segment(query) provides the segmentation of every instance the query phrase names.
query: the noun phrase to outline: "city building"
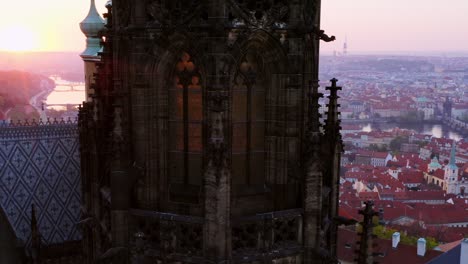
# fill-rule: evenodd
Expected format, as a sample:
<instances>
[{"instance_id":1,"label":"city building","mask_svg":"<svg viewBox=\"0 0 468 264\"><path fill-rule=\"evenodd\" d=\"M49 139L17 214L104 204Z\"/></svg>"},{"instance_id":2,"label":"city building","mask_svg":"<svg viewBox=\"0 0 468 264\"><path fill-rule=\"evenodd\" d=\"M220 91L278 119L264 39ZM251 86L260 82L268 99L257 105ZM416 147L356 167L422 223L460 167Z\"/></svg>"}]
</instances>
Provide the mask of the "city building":
<instances>
[{"instance_id":1,"label":"city building","mask_svg":"<svg viewBox=\"0 0 468 264\"><path fill-rule=\"evenodd\" d=\"M369 251L372 255L373 263L389 264L400 263L419 263L421 264L430 263L439 257L443 256L442 252L431 249L426 247L426 241L422 238L418 241L420 241L417 246L406 245L400 242L400 233L396 232L391 240L377 238L373 241L373 245ZM355 252L358 247L355 242L359 240L359 235L354 231L342 228L339 229L338 252L339 258L342 264L358 263L355 261L357 253ZM439 264L443 262L435 262Z\"/></svg>"},{"instance_id":2,"label":"city building","mask_svg":"<svg viewBox=\"0 0 468 264\"><path fill-rule=\"evenodd\" d=\"M431 162L428 166L427 172L424 173L424 177L427 183L435 184L439 186L448 194L465 195L468 188L468 180L464 178L456 162L456 146L453 142L450 154L450 158L449 163L442 167L435 156Z\"/></svg>"},{"instance_id":3,"label":"city building","mask_svg":"<svg viewBox=\"0 0 468 264\"><path fill-rule=\"evenodd\" d=\"M366 165L370 165L374 166L383 167L387 166L387 163L392 160L392 156L390 153L386 152L381 152L369 151L359 150L356 155L355 159L355 163L357 164Z\"/></svg>"},{"instance_id":4,"label":"city building","mask_svg":"<svg viewBox=\"0 0 468 264\"><path fill-rule=\"evenodd\" d=\"M336 262L337 225L331 224L338 215L339 162L342 149L339 121L337 80L333 78L329 91L325 121L320 122L318 73L319 41L334 41L320 29L320 1L161 1L108 1L107 23L103 36L104 47L96 64L97 73L92 96L80 109L79 120L81 148L82 212L84 263L223 263L249 263L266 260L284 263L325 263Z\"/></svg>"}]
</instances>

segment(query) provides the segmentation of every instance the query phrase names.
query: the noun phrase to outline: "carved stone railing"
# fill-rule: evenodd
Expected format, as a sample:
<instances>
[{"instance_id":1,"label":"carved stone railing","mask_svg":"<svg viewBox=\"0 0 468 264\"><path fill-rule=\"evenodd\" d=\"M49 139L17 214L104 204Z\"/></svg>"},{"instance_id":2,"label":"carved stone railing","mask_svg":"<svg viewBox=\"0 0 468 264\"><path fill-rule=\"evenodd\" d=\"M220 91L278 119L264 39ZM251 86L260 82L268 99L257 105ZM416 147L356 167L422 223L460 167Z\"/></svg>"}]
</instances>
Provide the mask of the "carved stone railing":
<instances>
[{"instance_id":1,"label":"carved stone railing","mask_svg":"<svg viewBox=\"0 0 468 264\"><path fill-rule=\"evenodd\" d=\"M36 119L14 120L6 121L8 120L0 120L0 127L25 127L38 126L62 124L77 124L77 118L73 118L73 119L69 117L69 118L66 119L62 118L59 119L55 118L40 119L36 120Z\"/></svg>"},{"instance_id":2,"label":"carved stone railing","mask_svg":"<svg viewBox=\"0 0 468 264\"><path fill-rule=\"evenodd\" d=\"M130 212L130 243L132 259L143 261L145 258L158 259L162 261L179 261L185 263L204 263L203 254L203 227L204 219L200 217L186 216L174 214L132 209Z\"/></svg>"},{"instance_id":3,"label":"carved stone railing","mask_svg":"<svg viewBox=\"0 0 468 264\"><path fill-rule=\"evenodd\" d=\"M204 218L133 209L130 212L130 251L132 260L136 263L144 263L145 259L157 259L161 261L172 261L184 263L207 263L203 255L203 230ZM255 261L270 260L298 255L303 251L302 244L302 209L293 209L292 210L280 211L232 219L232 263L247 263Z\"/></svg>"},{"instance_id":4,"label":"carved stone railing","mask_svg":"<svg viewBox=\"0 0 468 264\"><path fill-rule=\"evenodd\" d=\"M54 119L40 120L36 121L35 119L30 120L16 121L17 122L12 121L0 120L0 138L4 140L24 139L37 138L42 138L61 137L68 136L71 134L78 134L77 123L77 119L66 119L68 120L60 119L61 120Z\"/></svg>"},{"instance_id":5,"label":"carved stone railing","mask_svg":"<svg viewBox=\"0 0 468 264\"><path fill-rule=\"evenodd\" d=\"M269 259L276 259L299 254L302 250L301 242L302 232L302 209L291 209L293 210L280 211L233 219L232 224L232 258L235 263L244 263Z\"/></svg>"}]
</instances>

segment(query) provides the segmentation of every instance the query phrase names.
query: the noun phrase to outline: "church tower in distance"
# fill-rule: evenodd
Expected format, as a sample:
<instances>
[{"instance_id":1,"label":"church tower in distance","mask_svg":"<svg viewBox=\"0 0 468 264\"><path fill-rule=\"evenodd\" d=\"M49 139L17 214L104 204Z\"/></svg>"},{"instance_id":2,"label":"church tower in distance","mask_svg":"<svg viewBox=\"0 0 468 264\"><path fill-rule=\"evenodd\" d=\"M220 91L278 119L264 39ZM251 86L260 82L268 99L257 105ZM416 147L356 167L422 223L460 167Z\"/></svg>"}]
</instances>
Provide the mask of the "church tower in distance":
<instances>
[{"instance_id":1,"label":"church tower in distance","mask_svg":"<svg viewBox=\"0 0 468 264\"><path fill-rule=\"evenodd\" d=\"M320 28L320 0L115 0L107 2L106 27L102 32L103 49L96 64L97 72L90 99L80 109L79 117L82 177L82 219L83 241L86 263L336 263L336 237L340 154L342 150L340 128L337 80L333 79L327 93L328 110L323 121L320 115L318 69L320 40L333 41Z\"/></svg>"}]
</instances>

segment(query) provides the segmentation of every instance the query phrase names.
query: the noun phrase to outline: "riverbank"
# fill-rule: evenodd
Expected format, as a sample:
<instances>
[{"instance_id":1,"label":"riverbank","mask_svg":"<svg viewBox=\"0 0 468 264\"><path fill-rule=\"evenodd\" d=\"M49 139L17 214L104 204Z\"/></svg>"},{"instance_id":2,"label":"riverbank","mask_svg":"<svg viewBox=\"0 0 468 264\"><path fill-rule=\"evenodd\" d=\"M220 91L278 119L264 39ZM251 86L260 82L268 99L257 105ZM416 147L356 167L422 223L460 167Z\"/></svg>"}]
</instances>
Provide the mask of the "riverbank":
<instances>
[{"instance_id":1,"label":"riverbank","mask_svg":"<svg viewBox=\"0 0 468 264\"><path fill-rule=\"evenodd\" d=\"M412 121L408 121L392 119L385 119L381 118L379 119L364 119L360 120L356 119L342 119L341 122L343 124L360 124L377 123L375 124L382 123L388 123L409 124L413 124L416 122ZM432 120L428 120L416 121L419 123L421 122L425 124L444 124L439 120L436 119Z\"/></svg>"},{"instance_id":2,"label":"riverbank","mask_svg":"<svg viewBox=\"0 0 468 264\"><path fill-rule=\"evenodd\" d=\"M360 129L365 132L380 131L390 131L396 128L414 130L416 133L429 135L440 138L449 138L457 141L466 138L463 134L440 122L439 123L435 122L427 123L423 122L417 123L413 123L405 122L407 123L391 122L387 122L383 123L377 122L360 122L359 125ZM353 124L359 124L357 123L350 123Z\"/></svg>"}]
</instances>

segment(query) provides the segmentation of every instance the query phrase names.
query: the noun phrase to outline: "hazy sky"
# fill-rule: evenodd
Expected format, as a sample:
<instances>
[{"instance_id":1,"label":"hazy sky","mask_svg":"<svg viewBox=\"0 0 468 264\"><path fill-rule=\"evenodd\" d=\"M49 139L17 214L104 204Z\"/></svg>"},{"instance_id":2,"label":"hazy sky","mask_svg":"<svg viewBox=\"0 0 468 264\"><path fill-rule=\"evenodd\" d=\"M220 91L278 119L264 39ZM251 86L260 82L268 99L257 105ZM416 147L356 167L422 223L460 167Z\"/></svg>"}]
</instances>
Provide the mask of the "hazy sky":
<instances>
[{"instance_id":1,"label":"hazy sky","mask_svg":"<svg viewBox=\"0 0 468 264\"><path fill-rule=\"evenodd\" d=\"M22 49L41 51L80 51L84 49L85 43L85 38L79 28L79 23L84 19L88 12L89 8L90 0L1 0L0 19L0 50ZM96 4L101 14L105 12L104 6L107 0L96 0Z\"/></svg>"},{"instance_id":2,"label":"hazy sky","mask_svg":"<svg viewBox=\"0 0 468 264\"><path fill-rule=\"evenodd\" d=\"M329 52L336 49L340 52L346 35L350 53L367 51L371 52L386 51L468 51L468 0L450 0L446 1L434 0L322 0L322 27L328 33L336 36L338 40L334 43L327 43L322 46L322 51ZM86 15L89 7L89 0L2 0L2 7L0 11L0 50L11 49L59 51L79 51L83 50L85 43L84 37L79 29L78 24ZM105 11L103 6L107 0L95 0L101 14Z\"/></svg>"},{"instance_id":3,"label":"hazy sky","mask_svg":"<svg viewBox=\"0 0 468 264\"><path fill-rule=\"evenodd\" d=\"M327 32L338 37L335 43L322 45L322 51L335 49L341 51L345 37L347 35L349 52L368 51L374 52L379 51L450 51L468 51L468 0L448 0L444 1L436 0L322 0L322 28Z\"/></svg>"}]
</instances>

